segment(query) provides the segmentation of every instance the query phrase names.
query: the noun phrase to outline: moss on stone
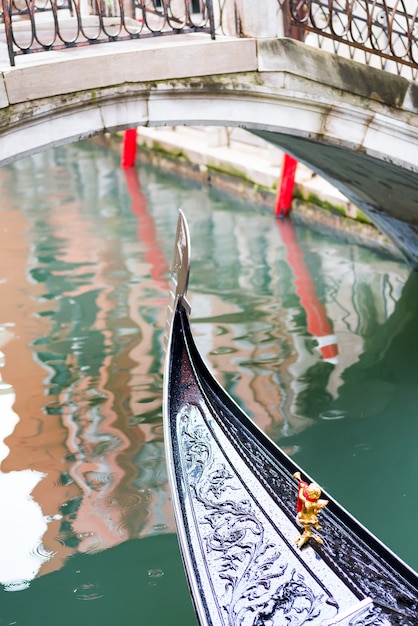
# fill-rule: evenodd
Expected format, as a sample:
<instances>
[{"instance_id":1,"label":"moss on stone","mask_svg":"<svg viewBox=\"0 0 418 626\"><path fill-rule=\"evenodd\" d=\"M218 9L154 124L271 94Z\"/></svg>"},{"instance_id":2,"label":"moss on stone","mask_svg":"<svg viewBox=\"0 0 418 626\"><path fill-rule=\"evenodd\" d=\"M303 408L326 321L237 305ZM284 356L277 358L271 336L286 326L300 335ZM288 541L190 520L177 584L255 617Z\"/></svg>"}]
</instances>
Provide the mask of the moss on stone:
<instances>
[{"instance_id":1,"label":"moss on stone","mask_svg":"<svg viewBox=\"0 0 418 626\"><path fill-rule=\"evenodd\" d=\"M190 157L179 148L175 147L169 150L158 142L152 140L151 144L144 141L138 145L144 150L158 154L172 159L186 161L191 163Z\"/></svg>"},{"instance_id":2,"label":"moss on stone","mask_svg":"<svg viewBox=\"0 0 418 626\"><path fill-rule=\"evenodd\" d=\"M253 180L240 169L228 163L217 164L209 162L201 165L195 164L187 153L175 146L168 147L156 141L144 141L139 144L142 150L153 155L158 162L162 158L186 167L187 171L193 170L202 172L201 167L204 167L208 181L212 182L217 178L229 179L232 183L227 187L235 187L242 192L245 187L250 195L258 195L263 198L263 201L272 204L277 194L277 182L270 186L263 185ZM319 208L334 215L356 222L373 226L372 222L356 207L355 216L349 215L345 207L325 200L313 193L304 194L302 190L296 183L294 193L294 199Z\"/></svg>"}]
</instances>

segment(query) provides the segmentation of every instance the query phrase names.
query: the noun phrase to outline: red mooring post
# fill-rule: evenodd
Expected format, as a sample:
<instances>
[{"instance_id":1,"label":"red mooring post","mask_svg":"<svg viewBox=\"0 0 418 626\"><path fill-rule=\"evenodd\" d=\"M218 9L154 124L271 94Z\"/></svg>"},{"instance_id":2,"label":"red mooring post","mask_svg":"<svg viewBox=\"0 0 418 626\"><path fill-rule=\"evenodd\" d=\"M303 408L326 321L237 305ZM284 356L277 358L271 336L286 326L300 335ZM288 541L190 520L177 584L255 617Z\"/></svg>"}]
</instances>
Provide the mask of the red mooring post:
<instances>
[{"instance_id":1,"label":"red mooring post","mask_svg":"<svg viewBox=\"0 0 418 626\"><path fill-rule=\"evenodd\" d=\"M285 153L283 158L280 182L277 196L275 212L276 217L285 217L290 213L293 198L295 182L295 177L298 161L289 155Z\"/></svg>"},{"instance_id":2,"label":"red mooring post","mask_svg":"<svg viewBox=\"0 0 418 626\"><path fill-rule=\"evenodd\" d=\"M137 140L137 128L129 129L125 131L123 139L122 153L121 166L123 168L129 168L134 167L136 158Z\"/></svg>"}]
</instances>

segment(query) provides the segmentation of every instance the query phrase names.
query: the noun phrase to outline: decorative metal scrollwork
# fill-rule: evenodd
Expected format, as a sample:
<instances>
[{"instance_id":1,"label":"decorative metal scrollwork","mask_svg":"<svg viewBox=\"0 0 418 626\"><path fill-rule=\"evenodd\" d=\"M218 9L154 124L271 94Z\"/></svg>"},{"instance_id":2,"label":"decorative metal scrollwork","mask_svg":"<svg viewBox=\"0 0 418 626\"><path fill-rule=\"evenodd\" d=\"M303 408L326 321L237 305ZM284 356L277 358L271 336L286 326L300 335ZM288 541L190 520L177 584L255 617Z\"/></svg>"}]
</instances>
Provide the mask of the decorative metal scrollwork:
<instances>
[{"instance_id":1,"label":"decorative metal scrollwork","mask_svg":"<svg viewBox=\"0 0 418 626\"><path fill-rule=\"evenodd\" d=\"M212 0L113 0L23 0L2 0L0 13L4 24L10 62L14 66L16 55L42 51L55 50L72 47L177 33L197 32L208 32L214 38L215 30L213 16Z\"/></svg>"},{"instance_id":2,"label":"decorative metal scrollwork","mask_svg":"<svg viewBox=\"0 0 418 626\"><path fill-rule=\"evenodd\" d=\"M192 501L194 519L199 535L199 543L211 575L212 584L216 587L219 609L227 625L247 624L253 626L268 624L320 624L325 618L334 616L338 610L338 603L316 583L313 576L300 574L296 568L297 561L289 558L272 538L271 525L261 510L257 508L240 483L236 473L214 444L205 426L200 407L189 404L178 416L179 439L182 443L182 463L186 470L189 494L188 501Z\"/></svg>"},{"instance_id":3,"label":"decorative metal scrollwork","mask_svg":"<svg viewBox=\"0 0 418 626\"><path fill-rule=\"evenodd\" d=\"M415 1L401 0L284 0L283 5L289 19L288 30L292 26L298 28L301 34L300 38L317 46L324 47L324 38L332 40L332 51L343 54L344 46L348 57L371 64L370 54L381 58L380 67L387 69L390 61L402 65L407 65L418 71L418 5ZM365 54L361 59L357 56L360 49ZM311 38L316 35L316 39ZM343 44L342 49L339 44Z\"/></svg>"}]
</instances>

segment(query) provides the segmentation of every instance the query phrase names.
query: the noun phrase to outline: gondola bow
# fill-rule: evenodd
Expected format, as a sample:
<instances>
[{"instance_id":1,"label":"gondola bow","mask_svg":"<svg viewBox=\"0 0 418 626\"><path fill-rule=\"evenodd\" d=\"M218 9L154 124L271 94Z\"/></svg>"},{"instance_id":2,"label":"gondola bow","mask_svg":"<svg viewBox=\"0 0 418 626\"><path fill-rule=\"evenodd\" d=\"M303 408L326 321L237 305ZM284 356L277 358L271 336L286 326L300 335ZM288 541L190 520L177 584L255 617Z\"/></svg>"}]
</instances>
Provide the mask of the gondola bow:
<instances>
[{"instance_id":1,"label":"gondola bow","mask_svg":"<svg viewBox=\"0 0 418 626\"><path fill-rule=\"evenodd\" d=\"M300 533L296 520L295 497L297 486L294 475L299 471L306 479L306 474L263 433L242 411L211 375L197 349L190 327L190 308L186 298L190 256L189 230L184 216L180 211L175 246L168 319L163 408L167 465L180 546L187 576L199 623L205 626L418 626L418 576L326 493L328 504L321 514L323 544L310 539L301 550L295 543Z\"/></svg>"}]
</instances>

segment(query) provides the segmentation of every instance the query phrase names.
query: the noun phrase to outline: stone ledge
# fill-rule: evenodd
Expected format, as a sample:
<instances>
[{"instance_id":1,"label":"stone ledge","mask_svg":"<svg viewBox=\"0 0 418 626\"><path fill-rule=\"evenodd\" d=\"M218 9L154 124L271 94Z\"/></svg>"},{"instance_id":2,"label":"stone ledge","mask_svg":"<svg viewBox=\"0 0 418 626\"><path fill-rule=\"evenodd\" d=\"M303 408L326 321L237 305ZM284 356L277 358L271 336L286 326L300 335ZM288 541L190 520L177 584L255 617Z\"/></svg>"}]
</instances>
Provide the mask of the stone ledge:
<instances>
[{"instance_id":1,"label":"stone ledge","mask_svg":"<svg viewBox=\"0 0 418 626\"><path fill-rule=\"evenodd\" d=\"M0 90L0 106L3 106L82 91L93 90L126 83L157 82L163 80L179 79L242 72L255 71L257 66L255 39L220 38L213 41L206 35L173 36L150 40L139 40L93 46L74 50L66 50L55 52L37 53L15 67L3 70L3 89L7 94L7 100L3 98Z\"/></svg>"},{"instance_id":2,"label":"stone ledge","mask_svg":"<svg viewBox=\"0 0 418 626\"><path fill-rule=\"evenodd\" d=\"M252 186L270 195L269 204L274 204L280 177L283 151L240 129L229 129L229 137L216 141L216 133L223 129L209 128L205 130L198 128L183 127L175 128L155 128L139 127L138 132L138 143L161 154L186 160L201 172L202 177L211 177L216 171L219 175L235 177L237 186L240 181L248 186ZM333 205L340 214L356 219L359 210L342 194L333 186L301 163L299 163L296 174L296 183L299 195L305 198L317 199L319 203Z\"/></svg>"}]
</instances>

